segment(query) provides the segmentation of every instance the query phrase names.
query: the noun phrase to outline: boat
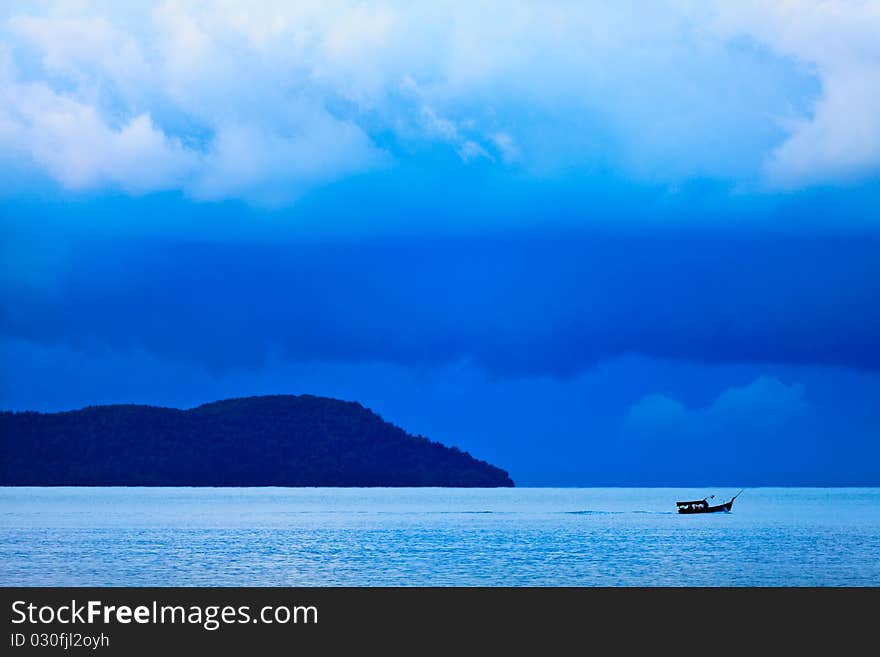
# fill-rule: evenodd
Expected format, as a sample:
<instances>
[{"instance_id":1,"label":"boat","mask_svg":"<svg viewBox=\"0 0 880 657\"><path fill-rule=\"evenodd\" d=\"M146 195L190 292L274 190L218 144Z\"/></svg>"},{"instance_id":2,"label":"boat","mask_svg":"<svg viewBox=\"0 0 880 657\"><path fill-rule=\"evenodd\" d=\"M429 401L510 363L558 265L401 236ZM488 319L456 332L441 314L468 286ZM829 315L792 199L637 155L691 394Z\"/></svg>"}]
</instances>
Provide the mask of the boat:
<instances>
[{"instance_id":1,"label":"boat","mask_svg":"<svg viewBox=\"0 0 880 657\"><path fill-rule=\"evenodd\" d=\"M708 501L715 498L714 494L701 500L680 501L676 502L677 508L679 514L712 513L717 512L730 512L734 501L743 491L741 490L727 502L717 505L710 505Z\"/></svg>"}]
</instances>

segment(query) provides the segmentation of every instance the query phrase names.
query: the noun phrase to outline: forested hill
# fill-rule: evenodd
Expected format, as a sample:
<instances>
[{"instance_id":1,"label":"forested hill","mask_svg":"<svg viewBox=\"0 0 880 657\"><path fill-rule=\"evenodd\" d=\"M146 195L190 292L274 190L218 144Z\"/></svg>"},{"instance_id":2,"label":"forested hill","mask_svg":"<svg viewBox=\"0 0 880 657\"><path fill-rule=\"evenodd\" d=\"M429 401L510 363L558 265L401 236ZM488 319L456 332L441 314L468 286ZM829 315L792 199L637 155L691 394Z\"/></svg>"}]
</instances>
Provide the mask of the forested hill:
<instances>
[{"instance_id":1,"label":"forested hill","mask_svg":"<svg viewBox=\"0 0 880 657\"><path fill-rule=\"evenodd\" d=\"M0 412L0 485L141 486L441 486L484 487L514 486L507 473L458 449L409 434L359 404L309 395L282 395L223 400L186 410L137 405L97 406L61 413Z\"/></svg>"}]
</instances>

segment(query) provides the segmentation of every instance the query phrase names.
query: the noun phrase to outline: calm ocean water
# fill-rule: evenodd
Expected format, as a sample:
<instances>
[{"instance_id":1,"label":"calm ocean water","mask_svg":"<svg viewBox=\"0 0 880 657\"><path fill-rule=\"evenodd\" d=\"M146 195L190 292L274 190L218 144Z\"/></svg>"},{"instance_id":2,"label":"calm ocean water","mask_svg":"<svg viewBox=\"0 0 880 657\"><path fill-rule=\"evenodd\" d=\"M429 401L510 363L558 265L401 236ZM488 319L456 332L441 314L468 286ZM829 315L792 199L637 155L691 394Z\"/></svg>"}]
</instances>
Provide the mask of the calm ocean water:
<instances>
[{"instance_id":1,"label":"calm ocean water","mask_svg":"<svg viewBox=\"0 0 880 657\"><path fill-rule=\"evenodd\" d=\"M673 502L717 492L716 501L737 491L725 489L374 489L0 488L0 585L356 585L880 585L880 488L823 489L769 488L745 490L730 514L678 516Z\"/></svg>"}]
</instances>

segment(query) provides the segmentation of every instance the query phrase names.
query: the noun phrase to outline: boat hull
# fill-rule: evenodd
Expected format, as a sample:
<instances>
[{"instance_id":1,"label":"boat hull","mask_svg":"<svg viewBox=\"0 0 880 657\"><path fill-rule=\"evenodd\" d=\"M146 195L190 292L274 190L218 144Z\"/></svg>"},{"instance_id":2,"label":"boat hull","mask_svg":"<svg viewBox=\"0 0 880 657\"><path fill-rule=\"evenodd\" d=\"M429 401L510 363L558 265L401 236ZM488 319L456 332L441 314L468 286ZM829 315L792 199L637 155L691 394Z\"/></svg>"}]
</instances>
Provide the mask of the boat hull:
<instances>
[{"instance_id":1,"label":"boat hull","mask_svg":"<svg viewBox=\"0 0 880 657\"><path fill-rule=\"evenodd\" d=\"M701 507L686 508L680 507L678 509L678 514L697 514L706 513L727 512L731 511L734 499L730 499L732 500L720 505Z\"/></svg>"}]
</instances>

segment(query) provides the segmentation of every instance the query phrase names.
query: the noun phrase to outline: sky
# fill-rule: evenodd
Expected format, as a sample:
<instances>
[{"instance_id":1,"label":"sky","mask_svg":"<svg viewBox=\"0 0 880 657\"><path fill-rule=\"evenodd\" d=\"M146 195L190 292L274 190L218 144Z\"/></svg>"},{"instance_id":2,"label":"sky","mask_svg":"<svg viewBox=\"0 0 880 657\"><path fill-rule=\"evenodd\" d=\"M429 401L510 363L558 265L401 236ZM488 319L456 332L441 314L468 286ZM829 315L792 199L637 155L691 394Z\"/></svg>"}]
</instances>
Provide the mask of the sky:
<instances>
[{"instance_id":1,"label":"sky","mask_svg":"<svg viewBox=\"0 0 880 657\"><path fill-rule=\"evenodd\" d=\"M404 429L458 447L508 470L518 486L616 485L880 485L880 3L867 1L659 2L194 2L5 3L0 18L0 409L55 411L108 403L146 403L185 408L216 399L259 394L317 394L359 401Z\"/></svg>"}]
</instances>

